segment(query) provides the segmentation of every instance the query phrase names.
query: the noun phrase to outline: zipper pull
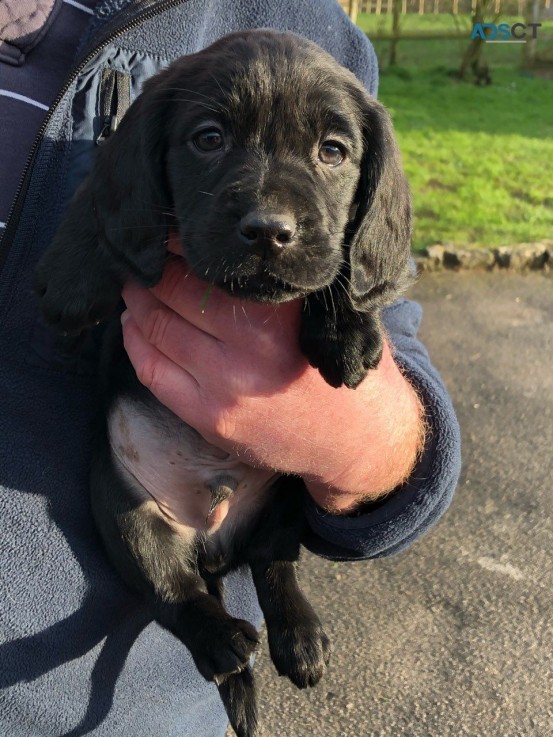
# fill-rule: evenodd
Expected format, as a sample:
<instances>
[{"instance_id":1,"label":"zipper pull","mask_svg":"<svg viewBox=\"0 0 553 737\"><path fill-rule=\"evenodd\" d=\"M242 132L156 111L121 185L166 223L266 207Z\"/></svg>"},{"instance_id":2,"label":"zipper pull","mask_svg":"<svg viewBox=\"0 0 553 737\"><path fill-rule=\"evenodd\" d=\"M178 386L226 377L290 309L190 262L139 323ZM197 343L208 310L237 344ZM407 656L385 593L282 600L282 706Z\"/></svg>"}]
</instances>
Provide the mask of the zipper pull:
<instances>
[{"instance_id":1,"label":"zipper pull","mask_svg":"<svg viewBox=\"0 0 553 737\"><path fill-rule=\"evenodd\" d=\"M131 102L131 79L129 74L107 68L103 70L102 77L100 98L101 102L101 111L102 127L100 132L95 141L96 145L101 145L110 136L115 132L122 118L130 106Z\"/></svg>"},{"instance_id":2,"label":"zipper pull","mask_svg":"<svg viewBox=\"0 0 553 737\"><path fill-rule=\"evenodd\" d=\"M109 116L104 118L102 130L98 136L95 141L97 145L101 145L116 129L118 124L118 120L117 116Z\"/></svg>"}]
</instances>

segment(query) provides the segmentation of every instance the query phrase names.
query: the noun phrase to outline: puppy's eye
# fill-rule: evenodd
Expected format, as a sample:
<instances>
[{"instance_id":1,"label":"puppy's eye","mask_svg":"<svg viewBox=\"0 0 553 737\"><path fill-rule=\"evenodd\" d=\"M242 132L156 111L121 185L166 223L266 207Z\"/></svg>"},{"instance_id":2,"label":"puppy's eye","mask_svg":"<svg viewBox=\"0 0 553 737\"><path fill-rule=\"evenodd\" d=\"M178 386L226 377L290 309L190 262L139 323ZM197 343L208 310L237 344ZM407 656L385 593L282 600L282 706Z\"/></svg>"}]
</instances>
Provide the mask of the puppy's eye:
<instances>
[{"instance_id":1,"label":"puppy's eye","mask_svg":"<svg viewBox=\"0 0 553 737\"><path fill-rule=\"evenodd\" d=\"M216 151L222 149L224 145L224 138L222 132L213 126L212 128L208 128L201 131L194 136L193 141L194 145L201 151L207 152Z\"/></svg>"},{"instance_id":2,"label":"puppy's eye","mask_svg":"<svg viewBox=\"0 0 553 737\"><path fill-rule=\"evenodd\" d=\"M325 141L321 146L319 150L319 160L329 166L335 167L339 165L344 161L346 154L344 147L336 141Z\"/></svg>"}]
</instances>

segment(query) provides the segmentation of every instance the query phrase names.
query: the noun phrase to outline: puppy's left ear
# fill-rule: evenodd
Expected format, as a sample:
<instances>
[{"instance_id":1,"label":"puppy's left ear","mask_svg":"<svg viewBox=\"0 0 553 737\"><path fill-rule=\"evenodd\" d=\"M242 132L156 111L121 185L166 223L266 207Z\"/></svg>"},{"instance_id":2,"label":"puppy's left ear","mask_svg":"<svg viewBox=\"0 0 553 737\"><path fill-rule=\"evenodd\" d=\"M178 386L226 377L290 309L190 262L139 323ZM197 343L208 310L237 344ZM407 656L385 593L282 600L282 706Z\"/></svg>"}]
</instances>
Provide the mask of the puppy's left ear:
<instances>
[{"instance_id":1,"label":"puppy's left ear","mask_svg":"<svg viewBox=\"0 0 553 737\"><path fill-rule=\"evenodd\" d=\"M51 244L38 263L33 282L45 321L63 333L76 334L111 315L118 303L124 282L132 278L146 286L153 286L161 277L166 257L167 230L171 221L172 203L167 188L164 162L168 121L171 115L171 92L164 89L163 81L168 76L166 71L146 84L143 94L133 103L115 133L99 150L90 175L77 192L69 206Z\"/></svg>"},{"instance_id":2,"label":"puppy's left ear","mask_svg":"<svg viewBox=\"0 0 553 737\"><path fill-rule=\"evenodd\" d=\"M407 283L411 240L411 201L409 188L402 168L400 156L389 114L382 105L365 93L358 91L357 98L363 114L364 151L358 187L354 203L357 208L350 230L349 246L350 274L350 295L355 308L362 309L370 305L382 305L392 301Z\"/></svg>"}]
</instances>

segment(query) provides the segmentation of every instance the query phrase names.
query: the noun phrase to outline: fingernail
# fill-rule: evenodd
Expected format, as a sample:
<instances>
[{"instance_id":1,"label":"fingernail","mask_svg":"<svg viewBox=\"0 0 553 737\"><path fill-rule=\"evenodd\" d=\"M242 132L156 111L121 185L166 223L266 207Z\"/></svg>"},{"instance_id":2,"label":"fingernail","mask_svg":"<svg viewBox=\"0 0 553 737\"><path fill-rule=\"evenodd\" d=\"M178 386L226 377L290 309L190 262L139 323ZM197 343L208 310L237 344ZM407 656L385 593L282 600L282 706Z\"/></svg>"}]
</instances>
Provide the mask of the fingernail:
<instances>
[{"instance_id":1,"label":"fingernail","mask_svg":"<svg viewBox=\"0 0 553 737\"><path fill-rule=\"evenodd\" d=\"M130 313L128 309L121 314L121 324L124 325L130 317Z\"/></svg>"}]
</instances>

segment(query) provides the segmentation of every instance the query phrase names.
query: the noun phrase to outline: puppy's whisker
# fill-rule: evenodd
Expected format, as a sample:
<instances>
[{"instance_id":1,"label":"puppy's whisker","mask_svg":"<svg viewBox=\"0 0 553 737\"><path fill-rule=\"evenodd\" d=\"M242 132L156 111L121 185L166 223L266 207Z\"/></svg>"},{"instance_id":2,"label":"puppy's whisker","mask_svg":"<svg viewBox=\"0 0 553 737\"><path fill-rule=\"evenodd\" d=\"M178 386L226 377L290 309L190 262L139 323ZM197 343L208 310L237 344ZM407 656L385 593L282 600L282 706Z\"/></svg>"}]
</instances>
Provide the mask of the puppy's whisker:
<instances>
[{"instance_id":1,"label":"puppy's whisker","mask_svg":"<svg viewBox=\"0 0 553 737\"><path fill-rule=\"evenodd\" d=\"M142 206L140 207L124 207L120 209L125 212L146 211L166 211L167 205L156 205L155 203L144 201L144 203L136 202ZM174 212L169 213L174 215Z\"/></svg>"},{"instance_id":2,"label":"puppy's whisker","mask_svg":"<svg viewBox=\"0 0 553 737\"><path fill-rule=\"evenodd\" d=\"M326 289L322 291L322 295L325 306L325 309L328 313L328 305L326 297Z\"/></svg>"},{"instance_id":3,"label":"puppy's whisker","mask_svg":"<svg viewBox=\"0 0 553 737\"><path fill-rule=\"evenodd\" d=\"M335 283L337 287L343 290L346 295L348 295L349 294L347 286L348 286L348 282L347 278L344 274L340 273L339 273L336 278L334 283ZM346 283L343 282L345 281Z\"/></svg>"},{"instance_id":4,"label":"puppy's whisker","mask_svg":"<svg viewBox=\"0 0 553 737\"><path fill-rule=\"evenodd\" d=\"M110 228L110 230L117 231L131 230L140 229L144 229L149 228L147 229L155 228L165 230L166 226L163 224L142 224L132 226L134 225L121 226L113 228Z\"/></svg>"},{"instance_id":5,"label":"puppy's whisker","mask_svg":"<svg viewBox=\"0 0 553 737\"><path fill-rule=\"evenodd\" d=\"M214 193L209 192L200 190L198 190L198 193L211 196L215 196Z\"/></svg>"},{"instance_id":6,"label":"puppy's whisker","mask_svg":"<svg viewBox=\"0 0 553 737\"><path fill-rule=\"evenodd\" d=\"M210 77L214 80L222 94L223 94L223 97L225 97L225 94L223 89L221 85L218 80L212 72L210 72Z\"/></svg>"},{"instance_id":7,"label":"puppy's whisker","mask_svg":"<svg viewBox=\"0 0 553 737\"><path fill-rule=\"evenodd\" d=\"M197 259L194 259L194 270L200 270L206 264L208 265L208 269L213 263L211 257L208 255L204 255L204 256Z\"/></svg>"},{"instance_id":8,"label":"puppy's whisker","mask_svg":"<svg viewBox=\"0 0 553 737\"><path fill-rule=\"evenodd\" d=\"M170 213L160 211L150 210L143 209L145 210L136 210L130 215L125 219L139 223L141 219L139 215L148 216L147 219L152 220L152 215L159 219L159 225L166 226L170 224L168 218L175 217ZM120 212L123 214L130 212L122 210Z\"/></svg>"},{"instance_id":9,"label":"puppy's whisker","mask_svg":"<svg viewBox=\"0 0 553 737\"><path fill-rule=\"evenodd\" d=\"M174 98L174 101L179 102L188 102L205 108L213 112L217 113L221 112L220 108L216 108L200 101L187 98Z\"/></svg>"},{"instance_id":10,"label":"puppy's whisker","mask_svg":"<svg viewBox=\"0 0 553 737\"><path fill-rule=\"evenodd\" d=\"M167 91L171 91L184 92L194 94L203 97L207 99L217 105L217 100L212 96L207 95L196 90L190 88L178 87L166 87L165 90Z\"/></svg>"},{"instance_id":11,"label":"puppy's whisker","mask_svg":"<svg viewBox=\"0 0 553 737\"><path fill-rule=\"evenodd\" d=\"M331 285L327 286L324 291L328 291L334 317L334 321L337 325L337 311L333 295L333 289Z\"/></svg>"},{"instance_id":12,"label":"puppy's whisker","mask_svg":"<svg viewBox=\"0 0 553 737\"><path fill-rule=\"evenodd\" d=\"M241 309L248 322L249 326L252 327L249 317L247 314L244 304L242 304L241 307Z\"/></svg>"},{"instance_id":13,"label":"puppy's whisker","mask_svg":"<svg viewBox=\"0 0 553 737\"><path fill-rule=\"evenodd\" d=\"M272 319L276 317L276 318L282 325L282 322L280 316L280 312L278 312L276 304L273 310L263 322L264 326L265 325Z\"/></svg>"},{"instance_id":14,"label":"puppy's whisker","mask_svg":"<svg viewBox=\"0 0 553 737\"><path fill-rule=\"evenodd\" d=\"M195 92L194 90L183 88L167 88L167 91L174 90L178 92L188 92L193 94L197 94L204 97L212 103L209 107L216 112L220 112L225 109L225 106L219 103L215 98ZM202 100L179 97L174 97L171 95L167 95L166 97L162 96L158 97L158 101L171 103L172 102L189 102L201 106L208 107L207 103L203 102Z\"/></svg>"}]
</instances>

